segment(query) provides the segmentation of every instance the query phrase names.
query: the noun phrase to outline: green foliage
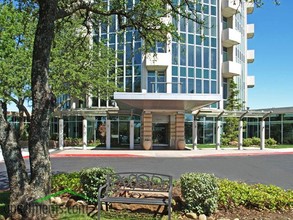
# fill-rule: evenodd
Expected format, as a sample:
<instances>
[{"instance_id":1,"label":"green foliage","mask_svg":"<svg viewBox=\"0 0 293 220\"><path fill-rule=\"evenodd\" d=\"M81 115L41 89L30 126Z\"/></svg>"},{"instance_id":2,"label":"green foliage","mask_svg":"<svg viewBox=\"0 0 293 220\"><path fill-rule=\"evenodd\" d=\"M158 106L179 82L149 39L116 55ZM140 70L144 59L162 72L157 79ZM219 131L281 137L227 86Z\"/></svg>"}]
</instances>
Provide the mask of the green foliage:
<instances>
[{"instance_id":1,"label":"green foliage","mask_svg":"<svg viewBox=\"0 0 293 220\"><path fill-rule=\"evenodd\" d=\"M85 169L81 171L80 179L83 191L84 194L93 201L97 201L98 195L98 191L100 187L106 183L106 180L107 174L113 174L114 172L114 170L112 168L108 167L104 167L100 168L99 167L95 168L91 168Z\"/></svg>"},{"instance_id":2,"label":"green foliage","mask_svg":"<svg viewBox=\"0 0 293 220\"><path fill-rule=\"evenodd\" d=\"M265 144L267 146L273 146L277 144L277 141L273 138L268 138L270 139L266 139Z\"/></svg>"},{"instance_id":3,"label":"green foliage","mask_svg":"<svg viewBox=\"0 0 293 220\"><path fill-rule=\"evenodd\" d=\"M80 176L80 172L75 172L71 173L62 173L53 175L52 178L51 183L52 193L60 191L65 189L69 189L76 192L80 192L81 191Z\"/></svg>"},{"instance_id":4,"label":"green foliage","mask_svg":"<svg viewBox=\"0 0 293 220\"><path fill-rule=\"evenodd\" d=\"M293 191L289 190L287 191L279 187L271 185L265 185L261 184L249 185L245 183L235 181L231 181L226 179L218 179L219 189L219 194L218 203L219 207L227 210L233 208L241 206L248 208L262 209L279 210L289 209L293 207Z\"/></svg>"},{"instance_id":5,"label":"green foliage","mask_svg":"<svg viewBox=\"0 0 293 220\"><path fill-rule=\"evenodd\" d=\"M198 214L204 214L209 215L214 212L217 208L217 203L218 187L216 179L214 175L202 173L187 173L182 175L180 179L182 196L183 196L185 204L185 211L192 211Z\"/></svg>"},{"instance_id":6,"label":"green foliage","mask_svg":"<svg viewBox=\"0 0 293 220\"><path fill-rule=\"evenodd\" d=\"M228 146L229 142L237 141L238 139L238 134L239 118L233 117L229 117L225 118L225 123L223 127L223 130L222 139L224 139L225 143L228 141ZM229 95L227 99L227 104L225 108L226 110L233 111L241 110L242 106L238 97L239 91L237 85L234 81L235 80L231 80L229 84Z\"/></svg>"},{"instance_id":7,"label":"green foliage","mask_svg":"<svg viewBox=\"0 0 293 220\"><path fill-rule=\"evenodd\" d=\"M260 146L261 140L260 138L256 137L252 137L251 140L252 141L252 145L256 146Z\"/></svg>"},{"instance_id":8,"label":"green foliage","mask_svg":"<svg viewBox=\"0 0 293 220\"><path fill-rule=\"evenodd\" d=\"M98 95L102 98L105 99L117 89L115 81L119 69L114 69L116 60L114 51L104 45L104 42L92 42L90 35L87 35L86 29L82 25L83 20L77 16L73 16L65 21L58 21L56 25L58 30L54 40L51 54L50 73L51 84L53 87L54 94L57 96L64 94L68 94L72 97L76 97L83 100L86 95Z\"/></svg>"},{"instance_id":9,"label":"green foliage","mask_svg":"<svg viewBox=\"0 0 293 220\"><path fill-rule=\"evenodd\" d=\"M23 105L24 100L28 100L31 95L30 86L30 80L32 57L32 49L34 37L36 22L31 10L20 10L15 8L13 4L4 4L0 4L0 70L0 98L8 101L12 101L16 104L20 104Z\"/></svg>"},{"instance_id":10,"label":"green foliage","mask_svg":"<svg viewBox=\"0 0 293 220\"><path fill-rule=\"evenodd\" d=\"M243 140L243 146L248 147L252 145L252 139L250 138L246 138L244 139Z\"/></svg>"},{"instance_id":11,"label":"green foliage","mask_svg":"<svg viewBox=\"0 0 293 220\"><path fill-rule=\"evenodd\" d=\"M230 138L226 137L222 137L221 140L221 144L224 146L228 146L230 141Z\"/></svg>"}]
</instances>

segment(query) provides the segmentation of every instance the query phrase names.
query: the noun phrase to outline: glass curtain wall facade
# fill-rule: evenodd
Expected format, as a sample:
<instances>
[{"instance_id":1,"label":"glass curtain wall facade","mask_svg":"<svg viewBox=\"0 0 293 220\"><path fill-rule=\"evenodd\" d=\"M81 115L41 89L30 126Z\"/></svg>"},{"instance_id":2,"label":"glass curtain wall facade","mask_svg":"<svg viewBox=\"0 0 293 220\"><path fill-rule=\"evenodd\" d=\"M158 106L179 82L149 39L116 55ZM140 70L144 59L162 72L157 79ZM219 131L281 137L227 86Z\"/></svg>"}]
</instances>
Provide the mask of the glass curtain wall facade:
<instances>
[{"instance_id":1,"label":"glass curtain wall facade","mask_svg":"<svg viewBox=\"0 0 293 220\"><path fill-rule=\"evenodd\" d=\"M229 83L233 78L238 85L239 92L239 98L243 104L243 108L246 108L247 92L247 60L246 56L247 48L246 17L247 10L245 2L236 6L229 0L200 0L192 7L184 7L180 10L193 10L202 11L197 15L205 22L204 27L200 27L197 23L180 16L169 19L176 28L180 40L169 36L170 42L156 42L150 53L157 52L159 61L166 59L164 67L148 66L146 54L141 50L144 42L135 29L128 28L124 31L119 31L117 15L111 16L108 21L94 27L93 42L103 42L115 51L116 57L115 70L117 75L116 82L119 88L125 93L141 94L146 93L172 94L175 101L177 95L184 94L188 97L207 97L219 94L220 99L213 103L209 102L208 108L218 108L223 109L229 93ZM88 140L95 140L100 137L99 128L107 119L111 121L111 145L129 145L129 120L134 120L135 126L134 134L135 138L134 143L139 144L143 135L143 114L149 109L142 109L140 114L132 115L119 114L115 115L107 115L108 110L121 108L114 100L114 95L109 94L108 100L99 99L98 92L91 97L91 103L88 107L86 100L79 100L75 108L98 109L105 112L91 117L84 116L88 121ZM152 141L158 142L154 136L166 135L162 140L167 144L171 144L176 127L180 120L175 114L179 112L184 114L183 130L186 143L192 143L192 125L193 117L190 110L183 109L168 114L162 115L165 110L162 105L162 112L156 108L157 112L152 115L152 125L148 125L156 131L152 135ZM200 118L198 122L199 126L199 143L215 143L215 120L211 118ZM82 133L82 116L73 116L64 119L65 135L81 139ZM126 7L131 8L140 0L126 0ZM109 10L111 7L111 0L104 0ZM233 70L235 63L242 67L238 70ZM181 0L173 0L173 4L181 4ZM72 108L72 104L66 104L65 109ZM228 34L228 39L223 38L225 30ZM228 6L228 12L235 10L232 14L224 12ZM199 101L193 98L195 107ZM239 34L241 39L233 40ZM224 63L228 64L228 68L224 68ZM63 95L62 100L69 98ZM236 13L237 9L241 13Z\"/></svg>"}]
</instances>

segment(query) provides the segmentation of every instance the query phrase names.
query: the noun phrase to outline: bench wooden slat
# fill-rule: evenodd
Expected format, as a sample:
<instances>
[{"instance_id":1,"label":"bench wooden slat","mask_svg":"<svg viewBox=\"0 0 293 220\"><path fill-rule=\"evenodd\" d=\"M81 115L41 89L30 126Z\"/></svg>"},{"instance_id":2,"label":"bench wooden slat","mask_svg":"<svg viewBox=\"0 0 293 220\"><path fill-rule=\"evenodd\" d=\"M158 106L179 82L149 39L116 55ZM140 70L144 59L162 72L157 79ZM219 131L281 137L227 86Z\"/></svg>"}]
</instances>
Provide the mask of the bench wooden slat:
<instances>
[{"instance_id":1,"label":"bench wooden slat","mask_svg":"<svg viewBox=\"0 0 293 220\"><path fill-rule=\"evenodd\" d=\"M135 198L117 197L104 197L106 198L101 198L101 202L119 203L134 204L141 204L158 205L168 205L168 198L162 198L158 199L148 198L149 199L143 198Z\"/></svg>"}]
</instances>

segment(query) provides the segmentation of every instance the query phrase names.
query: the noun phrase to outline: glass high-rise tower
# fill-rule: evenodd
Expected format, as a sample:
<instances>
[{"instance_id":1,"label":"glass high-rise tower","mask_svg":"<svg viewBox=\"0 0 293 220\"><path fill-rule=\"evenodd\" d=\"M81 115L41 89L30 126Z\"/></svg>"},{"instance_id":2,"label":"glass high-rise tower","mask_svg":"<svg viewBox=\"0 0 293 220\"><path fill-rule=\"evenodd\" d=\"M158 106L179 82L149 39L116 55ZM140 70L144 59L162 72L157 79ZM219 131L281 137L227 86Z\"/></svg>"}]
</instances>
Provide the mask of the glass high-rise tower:
<instances>
[{"instance_id":1,"label":"glass high-rise tower","mask_svg":"<svg viewBox=\"0 0 293 220\"><path fill-rule=\"evenodd\" d=\"M106 42L107 46L115 50L117 59L116 70L122 73L117 76L117 83L122 91L109 96L109 100L103 100L92 96L82 101L84 111L83 120L91 121L92 130L87 132L87 139L96 138L99 125L105 122L107 129L107 146L122 145L134 147L134 145L147 147L147 143L154 147L158 146L173 149L182 148L189 139L186 134L196 132L193 126L189 127L187 121L193 121L193 112L202 108L219 109L225 108L226 101L229 94L229 84L232 79L237 83L239 91L239 98L243 104L243 108L246 108L247 98L247 89L254 86L254 77L247 75L247 63L254 61L254 50L247 50L247 39L253 37L254 31L254 26L247 23L247 15L253 12L253 3L242 3L238 0L200 0L195 7L199 7L202 12L199 16L205 21L205 28L200 28L198 24L183 17L172 18L171 16L166 16L163 22L172 23L176 28L181 39L172 38L170 34L168 42L157 42L149 53L144 53L141 49L143 42L135 29L128 29L124 32L117 33L118 25L117 17L112 15L110 24L102 25L95 30L94 40L102 40ZM132 7L137 0L128 0L128 7ZM81 100L72 100L77 104ZM179 4L180 0L172 1ZM185 10L191 10L187 6Z\"/></svg>"}]
</instances>

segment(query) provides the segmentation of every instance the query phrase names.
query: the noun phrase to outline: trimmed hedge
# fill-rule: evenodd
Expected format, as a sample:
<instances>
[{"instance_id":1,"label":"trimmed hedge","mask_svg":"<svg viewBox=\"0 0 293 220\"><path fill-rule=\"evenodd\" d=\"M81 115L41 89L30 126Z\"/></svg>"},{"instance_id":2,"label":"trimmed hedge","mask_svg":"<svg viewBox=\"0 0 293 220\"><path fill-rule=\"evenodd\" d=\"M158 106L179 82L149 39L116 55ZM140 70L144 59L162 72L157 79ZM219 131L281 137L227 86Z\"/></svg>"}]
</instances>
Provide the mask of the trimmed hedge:
<instances>
[{"instance_id":1,"label":"trimmed hedge","mask_svg":"<svg viewBox=\"0 0 293 220\"><path fill-rule=\"evenodd\" d=\"M218 197L217 199L218 191L218 187L216 179L214 175L202 173L187 173L182 175L180 179L182 196L184 200L185 211L190 212L194 212L198 214L204 214L209 215L213 213L217 209L217 205Z\"/></svg>"},{"instance_id":2,"label":"trimmed hedge","mask_svg":"<svg viewBox=\"0 0 293 220\"><path fill-rule=\"evenodd\" d=\"M80 176L80 172L73 172L71 173L61 173L53 175L51 181L51 185L52 191L53 193L59 191L66 189L68 189L72 190L76 192L81 192Z\"/></svg>"},{"instance_id":3,"label":"trimmed hedge","mask_svg":"<svg viewBox=\"0 0 293 220\"><path fill-rule=\"evenodd\" d=\"M279 187L273 185L269 185L259 184L251 185L244 183L235 181L231 181L226 179L218 179L219 189L219 194L218 203L219 207L227 210L234 207L243 206L247 208L261 209L278 210L283 210L293 208L293 191L289 190L287 191Z\"/></svg>"},{"instance_id":4,"label":"trimmed hedge","mask_svg":"<svg viewBox=\"0 0 293 220\"><path fill-rule=\"evenodd\" d=\"M99 188L106 183L106 180L107 174L113 174L114 172L113 168L107 167L99 167L97 168L91 168L85 169L80 172L80 178L81 186L83 190L83 193L94 202L95 201L97 201Z\"/></svg>"}]
</instances>

